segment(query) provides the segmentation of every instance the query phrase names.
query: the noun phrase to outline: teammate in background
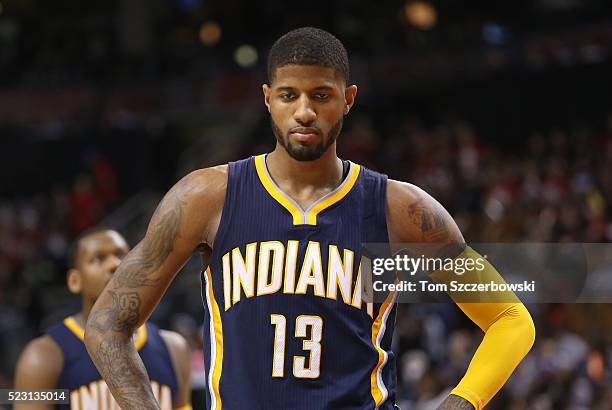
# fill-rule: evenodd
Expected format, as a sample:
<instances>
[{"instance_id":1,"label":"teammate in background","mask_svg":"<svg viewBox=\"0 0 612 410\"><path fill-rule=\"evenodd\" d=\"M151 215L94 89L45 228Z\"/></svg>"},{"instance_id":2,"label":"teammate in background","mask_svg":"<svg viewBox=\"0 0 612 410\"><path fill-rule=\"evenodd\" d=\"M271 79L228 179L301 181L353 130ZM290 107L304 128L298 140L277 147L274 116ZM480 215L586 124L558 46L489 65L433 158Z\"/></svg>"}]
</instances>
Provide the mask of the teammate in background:
<instances>
[{"instance_id":1,"label":"teammate in background","mask_svg":"<svg viewBox=\"0 0 612 410\"><path fill-rule=\"evenodd\" d=\"M117 231L98 228L84 232L77 238L70 253L70 269L67 275L68 288L73 293L82 295L82 311L66 318L63 322L50 328L47 334L31 341L22 353L18 361L15 378L15 390L70 389L70 409L108 410L119 408L110 391L89 357L84 344L84 328L92 307L100 294L129 250L125 240ZM159 329L149 322L135 330L131 343L139 353L151 380L150 386L160 408L167 410L176 409L191 410L190 350L183 338L177 333ZM54 408L54 405L16 404L15 410ZM115 295L123 306L132 303L130 296ZM120 368L122 358L116 357L114 364Z\"/></svg>"},{"instance_id":2,"label":"teammate in background","mask_svg":"<svg viewBox=\"0 0 612 410\"><path fill-rule=\"evenodd\" d=\"M263 85L264 102L269 112L277 143L274 152L191 173L169 190L154 214L143 241L128 254L95 305L88 320L85 341L94 362L124 409L157 408L145 369L130 340L131 332L146 320L182 265L197 249L204 255L203 294L205 301L205 363L207 367L207 409L289 410L348 409L395 409L395 358L390 346L396 311L396 294L389 293L384 303L364 303L361 292L361 243L375 242L433 243L454 252L444 255L474 260L480 257L466 244L456 224L443 207L424 191L410 184L397 181L340 158L336 155L336 140L355 99L358 87L350 85L348 55L342 43L326 31L305 27L285 34L273 45L268 58L268 84ZM504 303L458 303L459 307L486 333L464 377L439 409L482 409L505 382L533 344L535 333L530 314L519 301ZM486 279L500 276L487 261L482 277Z\"/></svg>"}]
</instances>

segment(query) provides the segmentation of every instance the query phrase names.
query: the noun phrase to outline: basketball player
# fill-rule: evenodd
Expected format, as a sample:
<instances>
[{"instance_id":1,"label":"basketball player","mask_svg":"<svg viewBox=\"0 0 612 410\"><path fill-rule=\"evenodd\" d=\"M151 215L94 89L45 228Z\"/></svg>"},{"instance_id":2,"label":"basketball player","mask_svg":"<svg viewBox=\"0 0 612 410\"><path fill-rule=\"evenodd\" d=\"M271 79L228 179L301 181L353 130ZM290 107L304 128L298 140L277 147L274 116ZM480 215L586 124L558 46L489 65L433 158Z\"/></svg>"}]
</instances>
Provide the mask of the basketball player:
<instances>
[{"instance_id":1,"label":"basketball player","mask_svg":"<svg viewBox=\"0 0 612 410\"><path fill-rule=\"evenodd\" d=\"M68 288L73 293L82 295L82 311L49 329L47 334L30 342L22 353L17 365L15 380L15 390L70 389L70 406L63 406L72 409L108 410L119 408L86 351L84 343L84 327L93 305L100 294L129 250L125 239L116 231L96 228L85 232L75 241L70 257L71 268L67 275ZM177 333L159 329L149 322L136 329L130 342L141 358L151 379L151 388L160 408L169 410L174 409L190 410L191 374L190 352L185 340ZM53 409L53 405L16 404L15 409ZM116 357L116 365L120 366L121 357Z\"/></svg>"},{"instance_id":2,"label":"basketball player","mask_svg":"<svg viewBox=\"0 0 612 410\"><path fill-rule=\"evenodd\" d=\"M272 153L190 173L167 193L154 214L143 241L129 253L94 306L87 325L85 345L123 409L157 408L146 373L129 336L150 314L177 272L197 248L204 254L203 289L207 325L204 332L208 395L206 408L216 409L393 409L395 400L395 358L390 348L395 316L395 294L389 294L384 304L364 303L360 283L361 242L411 242L444 244L459 249L457 257L476 258L477 254L467 246L456 224L439 203L416 186L394 180L336 156L336 144L344 119L355 102L357 87L350 84L347 51L336 37L320 29L300 28L280 37L270 51L268 61L268 84L263 85L264 102L270 114L277 145ZM481 409L493 397L531 347L535 336L532 319L522 303L464 303L459 305L486 333L462 381L439 409ZM493 267L487 264L485 275L497 275Z\"/></svg>"}]
</instances>

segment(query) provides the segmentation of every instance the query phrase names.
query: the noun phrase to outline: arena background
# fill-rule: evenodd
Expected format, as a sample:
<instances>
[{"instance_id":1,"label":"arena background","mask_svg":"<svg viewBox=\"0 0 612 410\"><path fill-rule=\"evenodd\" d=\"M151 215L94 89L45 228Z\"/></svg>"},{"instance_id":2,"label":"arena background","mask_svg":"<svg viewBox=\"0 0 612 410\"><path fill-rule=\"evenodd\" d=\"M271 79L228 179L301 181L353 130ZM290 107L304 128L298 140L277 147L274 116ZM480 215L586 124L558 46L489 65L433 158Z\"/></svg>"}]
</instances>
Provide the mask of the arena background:
<instances>
[{"instance_id":1,"label":"arena background","mask_svg":"<svg viewBox=\"0 0 612 410\"><path fill-rule=\"evenodd\" d=\"M359 87L358 99L339 139L339 155L425 188L448 208L470 242L608 242L612 237L612 3L605 0L432 1L428 0L371 2L347 0L321 2L173 0L68 1L0 0L0 388L12 387L15 361L24 345L51 324L78 310L79 302L65 287L66 248L78 232L99 223L117 228L136 244L161 194L188 171L271 150L274 143L261 93L267 51L276 37L293 28L309 24L329 30L345 42L351 59L353 80ZM612 409L612 308L604 304L528 305L536 323L537 341L532 351L490 405L490 409ZM461 377L482 333L451 304L400 305L395 342L398 359L399 395L402 410L433 409ZM200 331L202 313L198 261L195 257L181 272L153 316L154 322L185 334L194 350L194 407L201 408L203 382Z\"/></svg>"}]
</instances>

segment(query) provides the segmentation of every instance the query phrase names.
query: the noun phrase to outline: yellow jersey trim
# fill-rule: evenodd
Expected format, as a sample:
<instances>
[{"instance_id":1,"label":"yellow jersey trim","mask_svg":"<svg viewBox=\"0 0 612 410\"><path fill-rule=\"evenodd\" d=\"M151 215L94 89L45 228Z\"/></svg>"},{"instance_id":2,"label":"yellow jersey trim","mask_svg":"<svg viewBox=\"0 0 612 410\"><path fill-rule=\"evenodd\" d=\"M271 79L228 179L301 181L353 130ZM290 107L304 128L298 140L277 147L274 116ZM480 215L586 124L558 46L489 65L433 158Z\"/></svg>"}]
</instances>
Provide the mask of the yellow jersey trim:
<instances>
[{"instance_id":1,"label":"yellow jersey trim","mask_svg":"<svg viewBox=\"0 0 612 410\"><path fill-rule=\"evenodd\" d=\"M84 341L84 331L76 322L72 317L68 317L64 319L63 323L82 341Z\"/></svg>"},{"instance_id":2,"label":"yellow jersey trim","mask_svg":"<svg viewBox=\"0 0 612 410\"><path fill-rule=\"evenodd\" d=\"M148 336L145 324L138 329L138 335L136 338L135 343L134 341L136 350L140 350L143 347L147 340Z\"/></svg>"},{"instance_id":3,"label":"yellow jersey trim","mask_svg":"<svg viewBox=\"0 0 612 410\"><path fill-rule=\"evenodd\" d=\"M73 317L66 317L63 322L66 326L70 330L84 343L84 331L80 325L76 321ZM139 350L143 347L147 340L148 336L145 324L143 324L137 331L138 333L134 342L136 349Z\"/></svg>"},{"instance_id":4,"label":"yellow jersey trim","mask_svg":"<svg viewBox=\"0 0 612 410\"><path fill-rule=\"evenodd\" d=\"M267 170L265 162L265 153L254 157L255 165L258 177L266 191L292 215L294 225L301 225L305 224L312 225L317 225L317 215L324 210L330 207L345 197L351 190L354 186L359 176L361 168L358 164L351 163L350 166L349 174L337 189L313 203L307 210L303 210L294 200L280 189L272 179Z\"/></svg>"},{"instance_id":5,"label":"yellow jersey trim","mask_svg":"<svg viewBox=\"0 0 612 410\"><path fill-rule=\"evenodd\" d=\"M210 359L211 363L209 371L208 380L209 390L211 394L212 403L211 410L222 410L222 402L219 389L220 380L222 371L223 359L223 331L219 308L214 296L212 277L209 267L205 272L205 278L207 286L206 299L207 305L211 319L210 325L211 351Z\"/></svg>"},{"instance_id":6,"label":"yellow jersey trim","mask_svg":"<svg viewBox=\"0 0 612 410\"><path fill-rule=\"evenodd\" d=\"M262 184L268 193L278 202L289 211L293 218L293 224L296 225L304 224L304 219L302 213L297 205L286 197L267 174L265 162L265 154L255 156L255 164L258 176Z\"/></svg>"},{"instance_id":7,"label":"yellow jersey trim","mask_svg":"<svg viewBox=\"0 0 612 410\"><path fill-rule=\"evenodd\" d=\"M371 393L377 409L388 397L388 392L382 380L382 370L387 362L388 356L387 352L381 348L380 344L386 329L386 321L394 305L397 292L390 292L386 299L381 306L378 314L372 325L372 342L378 354L378 361L371 374Z\"/></svg>"},{"instance_id":8,"label":"yellow jersey trim","mask_svg":"<svg viewBox=\"0 0 612 410\"><path fill-rule=\"evenodd\" d=\"M342 184L338 190L334 192L328 197L314 204L307 212L307 224L312 225L316 225L317 221L317 215L322 211L336 203L346 196L354 186L360 173L361 167L357 164L353 164L346 179L344 184Z\"/></svg>"},{"instance_id":9,"label":"yellow jersey trim","mask_svg":"<svg viewBox=\"0 0 612 410\"><path fill-rule=\"evenodd\" d=\"M176 410L192 410L192 405L190 404L189 404L173 409Z\"/></svg>"}]
</instances>

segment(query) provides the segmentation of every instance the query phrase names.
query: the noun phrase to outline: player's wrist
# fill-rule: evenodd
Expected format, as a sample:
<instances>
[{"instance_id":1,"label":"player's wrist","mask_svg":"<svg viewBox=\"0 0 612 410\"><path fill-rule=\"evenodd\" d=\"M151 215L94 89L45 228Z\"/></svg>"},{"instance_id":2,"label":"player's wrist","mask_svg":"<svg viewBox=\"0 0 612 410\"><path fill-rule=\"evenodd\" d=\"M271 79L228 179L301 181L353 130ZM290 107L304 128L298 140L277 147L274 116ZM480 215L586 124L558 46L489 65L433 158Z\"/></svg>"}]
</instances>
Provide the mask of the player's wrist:
<instances>
[{"instance_id":1,"label":"player's wrist","mask_svg":"<svg viewBox=\"0 0 612 410\"><path fill-rule=\"evenodd\" d=\"M439 406L437 410L475 410L474 405L467 400L459 396L452 394L450 394L444 402Z\"/></svg>"}]
</instances>

